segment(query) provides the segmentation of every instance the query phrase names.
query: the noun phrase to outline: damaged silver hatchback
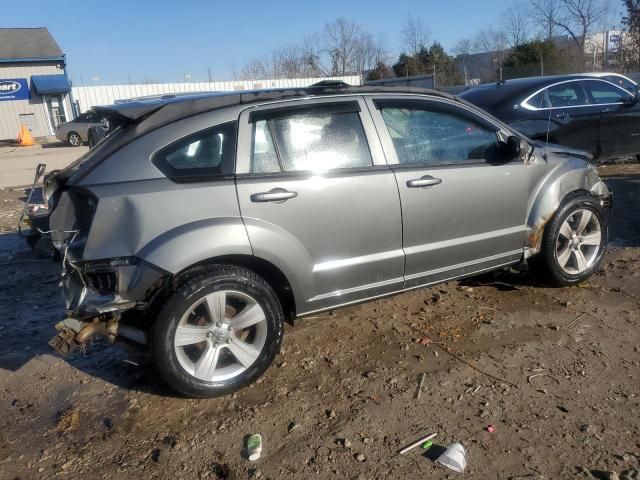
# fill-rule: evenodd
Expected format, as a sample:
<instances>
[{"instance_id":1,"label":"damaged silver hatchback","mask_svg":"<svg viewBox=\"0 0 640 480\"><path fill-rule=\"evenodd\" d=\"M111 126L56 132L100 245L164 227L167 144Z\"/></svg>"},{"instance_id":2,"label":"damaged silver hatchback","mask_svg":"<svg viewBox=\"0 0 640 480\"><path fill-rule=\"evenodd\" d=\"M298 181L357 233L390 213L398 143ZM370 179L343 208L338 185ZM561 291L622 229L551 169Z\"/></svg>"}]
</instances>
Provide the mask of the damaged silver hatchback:
<instances>
[{"instance_id":1,"label":"damaged silver hatchback","mask_svg":"<svg viewBox=\"0 0 640 480\"><path fill-rule=\"evenodd\" d=\"M254 381L267 369L280 348L285 320L527 261L555 285L571 285L585 280L599 267L607 241L607 211L612 197L583 152L532 142L476 107L444 93L426 90L322 85L305 89L180 96L96 108L119 128L66 170L50 173L45 182L52 240L63 258L63 282L67 314L50 344L64 354L97 336L137 343L149 349L165 382L186 395L202 397L228 394Z\"/></svg>"}]
</instances>

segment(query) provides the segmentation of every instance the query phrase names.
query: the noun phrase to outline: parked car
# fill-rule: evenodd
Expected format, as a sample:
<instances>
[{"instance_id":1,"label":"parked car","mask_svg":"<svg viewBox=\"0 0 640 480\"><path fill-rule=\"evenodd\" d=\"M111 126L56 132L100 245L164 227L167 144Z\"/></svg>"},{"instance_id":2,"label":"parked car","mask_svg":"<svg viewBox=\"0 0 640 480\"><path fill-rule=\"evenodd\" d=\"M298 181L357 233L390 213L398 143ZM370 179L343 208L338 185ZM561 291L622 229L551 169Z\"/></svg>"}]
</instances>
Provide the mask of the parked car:
<instances>
[{"instance_id":1,"label":"parked car","mask_svg":"<svg viewBox=\"0 0 640 480\"><path fill-rule=\"evenodd\" d=\"M55 132L55 136L60 140L68 143L73 146L80 146L84 143L89 141L89 129L95 127L108 128L108 124L104 116L100 115L93 110L89 110L70 122L63 123L58 126Z\"/></svg>"},{"instance_id":2,"label":"parked car","mask_svg":"<svg viewBox=\"0 0 640 480\"><path fill-rule=\"evenodd\" d=\"M532 139L552 142L586 151L601 160L640 154L640 108L637 91L631 92L605 79L575 75L571 76L536 77L508 80L479 86L462 92L460 97L482 108Z\"/></svg>"},{"instance_id":3,"label":"parked car","mask_svg":"<svg viewBox=\"0 0 640 480\"><path fill-rule=\"evenodd\" d=\"M638 90L638 83L626 76L621 74L609 72L593 72L581 74L584 76L589 77L600 78L608 81L616 85L621 87L630 92L635 94Z\"/></svg>"},{"instance_id":4,"label":"parked car","mask_svg":"<svg viewBox=\"0 0 640 480\"><path fill-rule=\"evenodd\" d=\"M442 92L408 88L339 86L184 97L116 105L98 110L130 121L72 165L45 178L45 194L49 201L52 238L63 259L63 285L68 318L58 324L59 333L50 344L64 353L98 334L146 343L165 382L187 395L204 397L230 393L256 380L268 367L279 350L286 320L528 261L556 285L573 285L586 279L599 267L607 241L607 208L612 197L583 152L533 142L478 108Z\"/></svg>"}]
</instances>

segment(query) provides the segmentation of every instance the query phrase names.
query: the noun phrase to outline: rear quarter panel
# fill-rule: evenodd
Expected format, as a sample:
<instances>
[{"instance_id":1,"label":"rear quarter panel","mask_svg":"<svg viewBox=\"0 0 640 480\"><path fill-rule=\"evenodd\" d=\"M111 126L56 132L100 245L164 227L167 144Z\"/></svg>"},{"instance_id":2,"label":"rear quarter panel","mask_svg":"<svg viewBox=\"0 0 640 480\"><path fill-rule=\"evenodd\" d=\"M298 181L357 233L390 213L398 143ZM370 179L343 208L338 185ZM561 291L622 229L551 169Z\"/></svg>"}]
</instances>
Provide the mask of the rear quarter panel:
<instances>
[{"instance_id":1,"label":"rear quarter panel","mask_svg":"<svg viewBox=\"0 0 640 480\"><path fill-rule=\"evenodd\" d=\"M239 210L234 179L230 177L214 181L191 183L176 183L166 178L151 161L153 153L185 135L238 118L231 108L192 116L152 131L127 144L79 180L77 185L90 191L99 199L83 256L87 260L135 255L169 272L176 273L198 262L220 255L252 253Z\"/></svg>"}]
</instances>

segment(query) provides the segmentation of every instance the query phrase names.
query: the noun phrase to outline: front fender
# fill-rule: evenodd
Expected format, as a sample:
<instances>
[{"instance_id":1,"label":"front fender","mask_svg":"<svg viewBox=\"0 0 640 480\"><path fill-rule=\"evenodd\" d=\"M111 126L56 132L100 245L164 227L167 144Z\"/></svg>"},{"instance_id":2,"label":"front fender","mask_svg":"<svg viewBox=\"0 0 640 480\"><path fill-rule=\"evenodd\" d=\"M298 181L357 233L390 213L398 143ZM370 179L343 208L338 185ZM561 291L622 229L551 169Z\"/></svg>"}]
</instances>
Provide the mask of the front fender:
<instances>
[{"instance_id":1,"label":"front fender","mask_svg":"<svg viewBox=\"0 0 640 480\"><path fill-rule=\"evenodd\" d=\"M548 161L550 165L550 170L540 181L529 205L527 215L528 237L525 246L529 249L528 256L536 253L540 250L545 226L553 216L567 195L576 192L584 192L596 197L608 196L609 191L598 175L594 167L584 160L571 157L567 158L560 155L549 154Z\"/></svg>"}]
</instances>

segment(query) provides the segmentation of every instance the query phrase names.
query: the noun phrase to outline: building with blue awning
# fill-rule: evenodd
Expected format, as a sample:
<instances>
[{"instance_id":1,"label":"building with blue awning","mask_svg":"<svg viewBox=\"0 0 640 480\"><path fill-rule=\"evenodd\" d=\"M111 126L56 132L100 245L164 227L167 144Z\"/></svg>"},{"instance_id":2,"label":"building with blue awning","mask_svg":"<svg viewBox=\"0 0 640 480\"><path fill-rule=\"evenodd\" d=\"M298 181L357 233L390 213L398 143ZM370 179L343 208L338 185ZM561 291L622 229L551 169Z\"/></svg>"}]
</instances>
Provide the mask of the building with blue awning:
<instances>
[{"instance_id":1,"label":"building with blue awning","mask_svg":"<svg viewBox=\"0 0 640 480\"><path fill-rule=\"evenodd\" d=\"M0 140L15 139L22 124L30 129L34 137L45 137L54 134L57 126L74 118L71 97L71 87L67 76L65 55L49 32L47 28L0 28Z\"/></svg>"}]
</instances>

